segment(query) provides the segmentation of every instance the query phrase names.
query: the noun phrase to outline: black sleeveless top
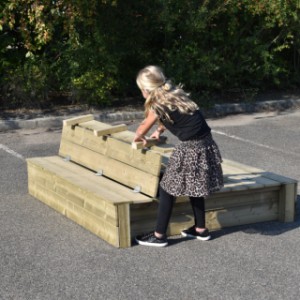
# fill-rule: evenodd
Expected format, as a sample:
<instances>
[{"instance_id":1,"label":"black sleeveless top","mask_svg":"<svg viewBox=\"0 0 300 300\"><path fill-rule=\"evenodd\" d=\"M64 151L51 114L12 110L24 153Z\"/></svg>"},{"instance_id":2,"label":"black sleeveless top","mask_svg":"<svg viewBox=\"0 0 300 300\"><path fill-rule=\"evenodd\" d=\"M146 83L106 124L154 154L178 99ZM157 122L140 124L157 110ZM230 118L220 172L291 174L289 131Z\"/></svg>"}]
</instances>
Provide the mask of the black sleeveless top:
<instances>
[{"instance_id":1,"label":"black sleeveless top","mask_svg":"<svg viewBox=\"0 0 300 300\"><path fill-rule=\"evenodd\" d=\"M161 118L160 120L162 123L168 130L182 141L189 140L195 138L203 138L212 131L208 125L205 119L200 110L196 110L193 114L183 114L177 110L173 111L168 110L167 112L171 118L172 122L166 119Z\"/></svg>"}]
</instances>

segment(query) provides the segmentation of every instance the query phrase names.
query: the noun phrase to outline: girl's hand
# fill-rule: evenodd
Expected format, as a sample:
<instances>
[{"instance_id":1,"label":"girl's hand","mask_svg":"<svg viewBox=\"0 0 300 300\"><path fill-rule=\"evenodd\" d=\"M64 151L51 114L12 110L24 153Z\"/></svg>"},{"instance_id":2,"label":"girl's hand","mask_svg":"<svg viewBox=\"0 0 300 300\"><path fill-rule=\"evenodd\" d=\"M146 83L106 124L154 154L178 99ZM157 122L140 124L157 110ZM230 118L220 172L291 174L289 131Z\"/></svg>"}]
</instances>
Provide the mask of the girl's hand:
<instances>
[{"instance_id":1,"label":"girl's hand","mask_svg":"<svg viewBox=\"0 0 300 300\"><path fill-rule=\"evenodd\" d=\"M133 142L138 142L142 141L144 146L147 144L147 140L146 140L145 136L144 136L137 134L136 134L133 140Z\"/></svg>"},{"instance_id":2,"label":"girl's hand","mask_svg":"<svg viewBox=\"0 0 300 300\"><path fill-rule=\"evenodd\" d=\"M137 142L142 141L144 146L145 144L146 146L147 141L145 137L145 133L146 135L147 133L155 123L157 121L157 117L154 111L150 110L145 120L143 120L141 124L139 126L136 131L135 138L134 136L133 142Z\"/></svg>"},{"instance_id":3,"label":"girl's hand","mask_svg":"<svg viewBox=\"0 0 300 300\"><path fill-rule=\"evenodd\" d=\"M150 137L151 138L153 138L159 140L161 133L157 130L155 130Z\"/></svg>"},{"instance_id":4,"label":"girl's hand","mask_svg":"<svg viewBox=\"0 0 300 300\"><path fill-rule=\"evenodd\" d=\"M161 134L165 131L165 127L161 126L160 126L152 133L151 138L155 138L155 139L159 140Z\"/></svg>"}]
</instances>

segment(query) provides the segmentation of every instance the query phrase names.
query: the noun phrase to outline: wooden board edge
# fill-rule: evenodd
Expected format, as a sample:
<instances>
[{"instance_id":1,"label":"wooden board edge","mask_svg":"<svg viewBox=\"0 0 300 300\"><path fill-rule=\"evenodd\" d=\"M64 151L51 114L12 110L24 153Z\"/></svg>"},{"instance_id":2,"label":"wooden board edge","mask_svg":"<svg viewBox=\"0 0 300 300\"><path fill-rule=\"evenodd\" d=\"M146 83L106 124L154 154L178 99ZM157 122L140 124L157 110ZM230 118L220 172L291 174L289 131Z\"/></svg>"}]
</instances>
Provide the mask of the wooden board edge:
<instances>
[{"instance_id":1,"label":"wooden board edge","mask_svg":"<svg viewBox=\"0 0 300 300\"><path fill-rule=\"evenodd\" d=\"M94 116L91 114L86 114L88 115L78 116L74 117L69 119L63 120L63 126L72 126L85 122L89 121L94 120Z\"/></svg>"},{"instance_id":2,"label":"wooden board edge","mask_svg":"<svg viewBox=\"0 0 300 300\"><path fill-rule=\"evenodd\" d=\"M95 129L93 132L95 136L99 137L100 136L109 135L120 132L125 131L128 129L127 125L123 124L119 124L121 125L111 126L110 128L104 129L98 129L100 130Z\"/></svg>"},{"instance_id":3,"label":"wooden board edge","mask_svg":"<svg viewBox=\"0 0 300 300\"><path fill-rule=\"evenodd\" d=\"M292 222L295 220L296 208L297 188L297 184L295 183L288 183L290 184L286 184L282 185L279 195L279 221L284 222Z\"/></svg>"},{"instance_id":4,"label":"wooden board edge","mask_svg":"<svg viewBox=\"0 0 300 300\"><path fill-rule=\"evenodd\" d=\"M130 220L130 211L129 204L122 204L117 206L118 213L119 227L119 247L122 248L127 248L131 246L131 239Z\"/></svg>"}]
</instances>

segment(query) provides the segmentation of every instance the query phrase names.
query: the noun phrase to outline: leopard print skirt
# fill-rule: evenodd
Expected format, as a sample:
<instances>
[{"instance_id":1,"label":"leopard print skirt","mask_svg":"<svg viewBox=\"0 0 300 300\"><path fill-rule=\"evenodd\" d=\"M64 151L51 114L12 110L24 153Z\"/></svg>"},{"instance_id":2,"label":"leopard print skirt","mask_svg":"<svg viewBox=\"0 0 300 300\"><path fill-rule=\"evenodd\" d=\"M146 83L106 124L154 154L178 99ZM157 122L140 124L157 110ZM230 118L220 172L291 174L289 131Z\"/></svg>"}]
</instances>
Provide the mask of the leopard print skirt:
<instances>
[{"instance_id":1,"label":"leopard print skirt","mask_svg":"<svg viewBox=\"0 0 300 300\"><path fill-rule=\"evenodd\" d=\"M165 191L174 196L206 197L219 190L223 187L223 175L221 163L222 161L221 155L217 145L213 139L211 134L209 134L203 139L198 138L186 141L181 141L175 148L169 160L168 164L161 180L160 185Z\"/></svg>"}]
</instances>

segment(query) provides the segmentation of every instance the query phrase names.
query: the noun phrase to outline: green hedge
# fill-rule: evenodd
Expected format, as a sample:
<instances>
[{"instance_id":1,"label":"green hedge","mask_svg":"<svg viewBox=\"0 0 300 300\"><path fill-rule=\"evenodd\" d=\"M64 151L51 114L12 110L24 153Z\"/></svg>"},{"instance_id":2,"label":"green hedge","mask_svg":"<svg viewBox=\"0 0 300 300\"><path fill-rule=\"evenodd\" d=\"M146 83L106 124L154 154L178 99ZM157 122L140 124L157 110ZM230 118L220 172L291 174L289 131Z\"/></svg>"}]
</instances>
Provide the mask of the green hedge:
<instances>
[{"instance_id":1,"label":"green hedge","mask_svg":"<svg viewBox=\"0 0 300 300\"><path fill-rule=\"evenodd\" d=\"M210 98L216 94L221 98L232 94L238 94L243 101L249 99L259 92L271 89L289 89L300 85L300 37L299 30L300 0L214 0L191 1L173 0L134 1L125 0L113 1L83 0L47 1L27 0L3 0L0 5L0 27L1 31L0 48L0 77L1 105L5 107L48 106L58 101L105 106L110 104L113 99L123 99L139 95L135 82L135 76L139 69L149 64L160 64L169 76L177 82L183 82L186 88L198 99Z\"/></svg>"}]
</instances>

